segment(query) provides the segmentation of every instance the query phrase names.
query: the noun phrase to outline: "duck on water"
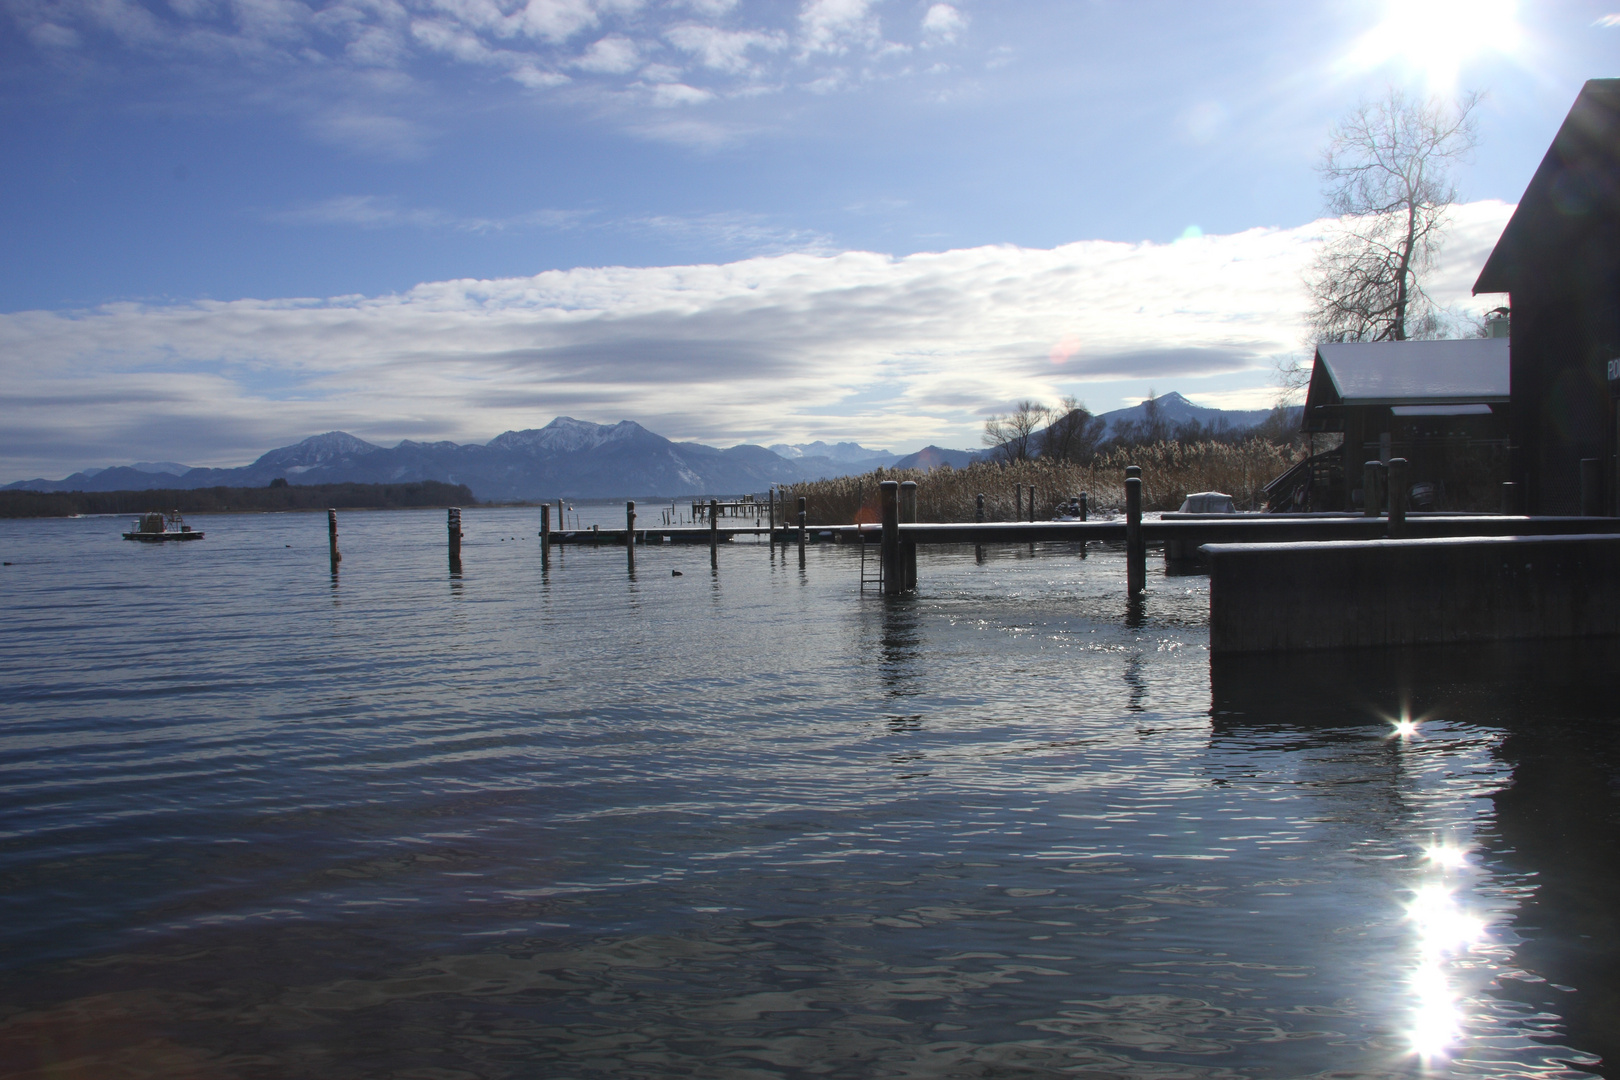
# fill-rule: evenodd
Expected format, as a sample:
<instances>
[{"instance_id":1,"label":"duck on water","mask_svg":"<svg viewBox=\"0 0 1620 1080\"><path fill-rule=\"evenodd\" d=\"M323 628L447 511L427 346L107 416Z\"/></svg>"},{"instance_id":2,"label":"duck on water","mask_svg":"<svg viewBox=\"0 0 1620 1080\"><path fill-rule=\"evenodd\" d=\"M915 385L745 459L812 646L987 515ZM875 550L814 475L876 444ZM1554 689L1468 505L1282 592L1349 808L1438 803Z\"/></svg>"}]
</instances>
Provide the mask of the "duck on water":
<instances>
[{"instance_id":1,"label":"duck on water","mask_svg":"<svg viewBox=\"0 0 1620 1080\"><path fill-rule=\"evenodd\" d=\"M135 522L133 531L123 533L123 539L150 543L172 541L201 540L205 534L200 531L194 531L190 525L185 524L178 510L165 515L160 512L145 513Z\"/></svg>"}]
</instances>

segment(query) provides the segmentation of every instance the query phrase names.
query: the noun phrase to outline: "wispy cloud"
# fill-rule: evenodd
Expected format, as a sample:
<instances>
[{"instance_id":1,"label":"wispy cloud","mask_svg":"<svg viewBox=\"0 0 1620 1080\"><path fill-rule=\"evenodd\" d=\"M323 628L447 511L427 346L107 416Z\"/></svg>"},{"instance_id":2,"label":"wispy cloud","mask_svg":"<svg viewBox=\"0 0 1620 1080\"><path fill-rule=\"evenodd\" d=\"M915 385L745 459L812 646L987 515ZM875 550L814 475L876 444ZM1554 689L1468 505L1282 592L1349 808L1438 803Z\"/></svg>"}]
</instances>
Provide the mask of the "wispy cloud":
<instances>
[{"instance_id":1,"label":"wispy cloud","mask_svg":"<svg viewBox=\"0 0 1620 1080\"><path fill-rule=\"evenodd\" d=\"M172 457L171 435L182 431L200 463L239 463L267 447L336 427L382 442L404 437L485 440L502 430L542 425L559 411L603 421L631 417L669 435L726 443L833 435L895 445L974 444L983 415L1023 396L1050 400L1100 381L1147 378L1196 396L1201 378L1236 375L1261 388L1274 359L1300 348L1301 275L1328 223L1291 229L1259 229L1157 245L1088 241L1047 249L993 246L896 257L863 252L775 255L721 265L579 269L511 279L439 281L390 296L106 306L89 311L0 314L0 406L10 418L0 438L0 474L19 479L115 460ZM1440 303L1468 303L1467 286L1512 208L1486 201L1456 208L1452 243L1433 285Z\"/></svg>"},{"instance_id":2,"label":"wispy cloud","mask_svg":"<svg viewBox=\"0 0 1620 1080\"><path fill-rule=\"evenodd\" d=\"M608 218L591 209L542 209L499 218L461 216L433 208L412 206L397 198L372 195L345 195L263 213L264 220L291 226L344 226L363 229L405 228L489 234L525 229L557 231L586 229L635 236L651 236L753 255L801 252L824 254L834 250L830 238L811 230L781 226L762 215L736 212L689 215L642 215Z\"/></svg>"},{"instance_id":3,"label":"wispy cloud","mask_svg":"<svg viewBox=\"0 0 1620 1080\"><path fill-rule=\"evenodd\" d=\"M798 87L817 93L859 85L876 74L899 78L910 71L894 62L919 45L940 49L956 42L967 20L952 4L934 3L919 20L900 0L804 0L796 9L740 7L734 0L693 0L655 5L644 0L529 0L515 5L487 0L199 0L0 0L0 17L16 25L41 59L72 55L114 77L121 68L153 63L221 91L235 86L244 98L308 111L314 132L358 148L400 155L429 133L399 117L413 113L410 97L445 74L434 64L485 72L517 94L567 94L558 101L617 118L629 130L669 139L671 125L638 120L637 110L700 110L711 103ZM887 37L881 11L891 7L896 37ZM309 84L326 84L325 94L309 95ZM243 70L252 70L251 88L241 88ZM391 81L360 78L387 71ZM733 126L731 139L747 131Z\"/></svg>"}]
</instances>

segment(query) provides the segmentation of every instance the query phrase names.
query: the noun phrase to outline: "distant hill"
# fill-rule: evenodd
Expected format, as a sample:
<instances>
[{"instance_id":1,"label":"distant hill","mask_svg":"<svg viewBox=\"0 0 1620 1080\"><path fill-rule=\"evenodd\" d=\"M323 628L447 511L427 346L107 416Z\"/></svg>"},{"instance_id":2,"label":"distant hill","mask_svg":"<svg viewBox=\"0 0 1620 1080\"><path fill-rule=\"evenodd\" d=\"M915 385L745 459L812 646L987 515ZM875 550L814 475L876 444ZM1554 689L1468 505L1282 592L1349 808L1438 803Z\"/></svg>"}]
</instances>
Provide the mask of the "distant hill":
<instances>
[{"instance_id":1,"label":"distant hill","mask_svg":"<svg viewBox=\"0 0 1620 1080\"><path fill-rule=\"evenodd\" d=\"M1133 406L1098 415L1104 424L1101 441L1118 438L1134 430L1141 431L1154 421L1156 412L1158 421L1166 425L1170 433L1193 422L1209 432L1238 432L1258 426L1272 414L1270 409L1246 410L1226 410L1196 405L1177 392L1171 392Z\"/></svg>"},{"instance_id":2,"label":"distant hill","mask_svg":"<svg viewBox=\"0 0 1620 1080\"><path fill-rule=\"evenodd\" d=\"M893 463L892 467L898 469L917 469L927 471L947 465L954 469L964 468L973 461L985 456L983 451L952 450L930 445L913 454L898 458Z\"/></svg>"},{"instance_id":3,"label":"distant hill","mask_svg":"<svg viewBox=\"0 0 1620 1080\"><path fill-rule=\"evenodd\" d=\"M853 471L864 471L881 467L888 467L898 457L889 451L870 449L853 442L829 444L821 440L807 444L772 444L768 449L782 457L791 460L824 459L836 465L846 467Z\"/></svg>"},{"instance_id":4,"label":"distant hill","mask_svg":"<svg viewBox=\"0 0 1620 1080\"><path fill-rule=\"evenodd\" d=\"M56 482L40 478L5 485L1 490L48 492L101 492L263 487L280 478L299 486L336 483L395 484L429 481L465 485L481 502L573 498L675 497L763 492L772 485L864 473L879 468L932 469L945 464L958 469L988 454L983 450L955 450L932 446L902 457L851 442L735 446L724 450L694 442L674 442L628 420L610 426L558 416L543 428L504 432L484 444L403 441L387 449L342 431L330 432L269 451L249 465L235 468L191 468L173 461L83 470ZM1252 427L1267 418L1269 410L1230 411L1196 406L1177 393L1167 393L1153 402L1102 414L1104 441L1151 425L1153 408L1170 435L1192 421L1211 431L1237 431Z\"/></svg>"},{"instance_id":5,"label":"distant hill","mask_svg":"<svg viewBox=\"0 0 1620 1080\"><path fill-rule=\"evenodd\" d=\"M697 443L672 441L629 421L607 426L560 416L543 428L505 432L484 444L404 441L392 448L381 447L344 432L330 432L270 451L239 469L180 468L180 473L144 471L152 466L127 466L78 472L59 481L36 479L6 485L5 490L104 492L217 487L264 487L277 478L298 485L332 483L393 484L427 481L466 485L480 501L602 497L718 495L765 491L770 485L865 471L894 461L886 452L860 451L878 456L852 467L824 454L788 459L761 446L742 445L723 450ZM832 448L847 458L849 443Z\"/></svg>"}]
</instances>

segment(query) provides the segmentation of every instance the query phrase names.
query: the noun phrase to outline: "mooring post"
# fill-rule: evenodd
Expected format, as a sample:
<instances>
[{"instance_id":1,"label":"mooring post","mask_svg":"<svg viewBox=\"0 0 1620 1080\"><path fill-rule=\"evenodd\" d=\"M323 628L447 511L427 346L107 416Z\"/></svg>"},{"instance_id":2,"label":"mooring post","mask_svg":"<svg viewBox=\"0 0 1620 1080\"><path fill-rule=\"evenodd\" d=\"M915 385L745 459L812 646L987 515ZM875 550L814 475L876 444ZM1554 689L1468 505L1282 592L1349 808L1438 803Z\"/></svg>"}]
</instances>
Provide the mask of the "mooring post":
<instances>
[{"instance_id":1,"label":"mooring post","mask_svg":"<svg viewBox=\"0 0 1620 1080\"><path fill-rule=\"evenodd\" d=\"M1036 521L1036 490L1032 484L1028 490L1028 521L1032 523Z\"/></svg>"},{"instance_id":2,"label":"mooring post","mask_svg":"<svg viewBox=\"0 0 1620 1080\"><path fill-rule=\"evenodd\" d=\"M462 539L461 522L461 508L457 507L448 508L447 526L448 530L448 555L450 572L458 574L462 571L461 556L461 543Z\"/></svg>"},{"instance_id":3,"label":"mooring post","mask_svg":"<svg viewBox=\"0 0 1620 1080\"><path fill-rule=\"evenodd\" d=\"M566 532L568 527L566 522L564 500L560 497L557 501L558 513L557 526L559 530Z\"/></svg>"},{"instance_id":4,"label":"mooring post","mask_svg":"<svg viewBox=\"0 0 1620 1080\"><path fill-rule=\"evenodd\" d=\"M1402 536L1405 531L1405 520L1409 487L1408 474L1408 460L1402 457L1391 457L1387 465L1387 490L1388 514L1387 535L1392 538Z\"/></svg>"},{"instance_id":5,"label":"mooring post","mask_svg":"<svg viewBox=\"0 0 1620 1080\"><path fill-rule=\"evenodd\" d=\"M773 485L769 490L769 506L768 535L769 543L773 551L776 540L775 531L775 519L776 489Z\"/></svg>"},{"instance_id":6,"label":"mooring post","mask_svg":"<svg viewBox=\"0 0 1620 1080\"><path fill-rule=\"evenodd\" d=\"M1128 475L1124 482L1126 510L1127 585L1130 598L1139 595L1145 588L1146 554L1141 522L1142 510L1141 477Z\"/></svg>"},{"instance_id":7,"label":"mooring post","mask_svg":"<svg viewBox=\"0 0 1620 1080\"><path fill-rule=\"evenodd\" d=\"M899 595L903 590L904 572L901 566L899 538L899 481L886 480L879 483L880 493L881 536L880 561L883 591L885 595Z\"/></svg>"},{"instance_id":8,"label":"mooring post","mask_svg":"<svg viewBox=\"0 0 1620 1080\"><path fill-rule=\"evenodd\" d=\"M711 567L717 567L718 557L718 503L717 499L711 499L708 506L709 528L709 539L711 558Z\"/></svg>"},{"instance_id":9,"label":"mooring post","mask_svg":"<svg viewBox=\"0 0 1620 1080\"><path fill-rule=\"evenodd\" d=\"M626 522L627 526L626 535L627 563L633 576L634 570L636 513L635 502L631 500L626 502Z\"/></svg>"},{"instance_id":10,"label":"mooring post","mask_svg":"<svg viewBox=\"0 0 1620 1080\"><path fill-rule=\"evenodd\" d=\"M551 525L550 518L550 503L543 503L541 507L540 540L540 548L543 570L549 566L549 552Z\"/></svg>"},{"instance_id":11,"label":"mooring post","mask_svg":"<svg viewBox=\"0 0 1620 1080\"><path fill-rule=\"evenodd\" d=\"M1603 493L1602 458L1582 458L1580 462L1579 487L1580 493L1580 516L1603 516Z\"/></svg>"},{"instance_id":12,"label":"mooring post","mask_svg":"<svg viewBox=\"0 0 1620 1080\"><path fill-rule=\"evenodd\" d=\"M1512 481L1504 481L1501 486L1501 514L1506 515L1515 515L1519 513L1519 501L1517 485Z\"/></svg>"},{"instance_id":13,"label":"mooring post","mask_svg":"<svg viewBox=\"0 0 1620 1080\"><path fill-rule=\"evenodd\" d=\"M1020 483L1015 485L1015 514L1014 521L1021 521L1023 518L1023 485Z\"/></svg>"},{"instance_id":14,"label":"mooring post","mask_svg":"<svg viewBox=\"0 0 1620 1080\"><path fill-rule=\"evenodd\" d=\"M328 513L330 569L333 574L337 572L341 556L338 545L338 538L337 517L335 508L329 508Z\"/></svg>"},{"instance_id":15,"label":"mooring post","mask_svg":"<svg viewBox=\"0 0 1620 1080\"><path fill-rule=\"evenodd\" d=\"M905 481L900 484L898 504L899 524L914 524L917 520L917 501L918 485L913 481ZM915 590L917 585L916 553L917 547L915 541L901 541L900 554L904 578L904 588L908 591Z\"/></svg>"},{"instance_id":16,"label":"mooring post","mask_svg":"<svg viewBox=\"0 0 1620 1080\"><path fill-rule=\"evenodd\" d=\"M1089 497L1087 492L1082 491L1079 496L1079 521L1084 522L1088 521L1089 509Z\"/></svg>"},{"instance_id":17,"label":"mooring post","mask_svg":"<svg viewBox=\"0 0 1620 1080\"><path fill-rule=\"evenodd\" d=\"M802 554L805 547L807 538L807 498L802 496L798 498L798 545Z\"/></svg>"},{"instance_id":18,"label":"mooring post","mask_svg":"<svg viewBox=\"0 0 1620 1080\"><path fill-rule=\"evenodd\" d=\"M1363 490L1363 501L1364 517L1376 517L1380 515L1383 505L1382 483L1385 466L1378 460L1364 461Z\"/></svg>"},{"instance_id":19,"label":"mooring post","mask_svg":"<svg viewBox=\"0 0 1620 1080\"><path fill-rule=\"evenodd\" d=\"M985 497L982 492L976 495L976 504L975 519L976 523L983 523L985 518ZM975 555L976 561L982 563L984 559L984 550L982 545L975 545Z\"/></svg>"}]
</instances>

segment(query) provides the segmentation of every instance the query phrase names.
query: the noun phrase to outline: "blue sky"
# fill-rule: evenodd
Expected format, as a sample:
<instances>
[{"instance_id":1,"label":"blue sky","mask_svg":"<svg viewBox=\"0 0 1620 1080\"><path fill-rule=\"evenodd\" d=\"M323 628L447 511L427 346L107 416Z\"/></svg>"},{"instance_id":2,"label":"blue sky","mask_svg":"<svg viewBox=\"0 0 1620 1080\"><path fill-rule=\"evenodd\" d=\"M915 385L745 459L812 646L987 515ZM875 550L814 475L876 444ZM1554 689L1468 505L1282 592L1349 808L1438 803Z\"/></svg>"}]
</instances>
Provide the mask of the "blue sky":
<instances>
[{"instance_id":1,"label":"blue sky","mask_svg":"<svg viewBox=\"0 0 1620 1080\"><path fill-rule=\"evenodd\" d=\"M1315 162L1333 119L1392 85L1416 94L1484 90L1478 153L1458 177L1464 208L1436 290L1456 305L1585 78L1620 75L1620 2L1196 3L606 0L0 0L0 368L10 421L0 439L0 480L177 454L147 434L154 420L193 434L190 464L238 464L266 448L337 427L376 441L428 437L478 441L564 413L604 423L631 417L666 434L724 444L847 438L894 449L975 444L982 417L1021 397L1075 393L1100 411L1170 388L1218 405L1264 403L1274 360L1301 347L1299 273L1323 227Z\"/></svg>"}]
</instances>

